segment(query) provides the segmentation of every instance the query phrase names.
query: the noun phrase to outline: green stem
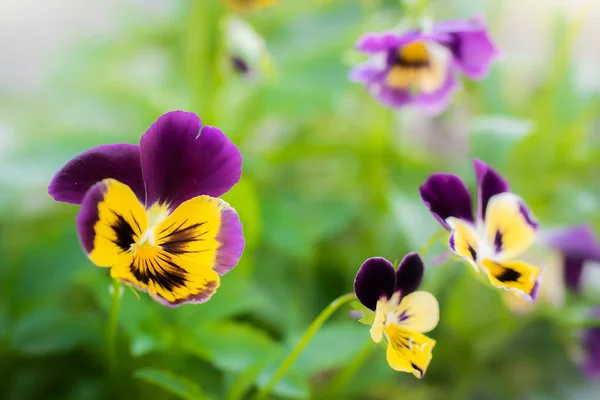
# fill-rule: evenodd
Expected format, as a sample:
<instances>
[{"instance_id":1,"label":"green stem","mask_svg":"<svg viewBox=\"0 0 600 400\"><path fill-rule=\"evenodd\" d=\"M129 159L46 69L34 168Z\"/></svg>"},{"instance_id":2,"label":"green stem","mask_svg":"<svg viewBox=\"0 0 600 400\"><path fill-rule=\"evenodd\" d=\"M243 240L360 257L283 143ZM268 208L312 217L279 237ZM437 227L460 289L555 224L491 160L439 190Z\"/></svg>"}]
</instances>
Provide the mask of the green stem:
<instances>
[{"instance_id":1,"label":"green stem","mask_svg":"<svg viewBox=\"0 0 600 400\"><path fill-rule=\"evenodd\" d=\"M278 381L280 380L294 363L305 347L315 334L334 312L338 310L343 305L357 298L353 292L339 297L329 304L318 316L311 324L305 332L300 341L288 356L282 363L271 378L264 387L260 390L256 396L257 400L266 399L269 394Z\"/></svg>"},{"instance_id":2,"label":"green stem","mask_svg":"<svg viewBox=\"0 0 600 400\"><path fill-rule=\"evenodd\" d=\"M419 255L423 257L437 241L445 237L448 233L446 230L442 230L438 232L431 236L424 246L418 251Z\"/></svg>"},{"instance_id":3,"label":"green stem","mask_svg":"<svg viewBox=\"0 0 600 400\"><path fill-rule=\"evenodd\" d=\"M365 345L354 359L350 363L343 367L329 385L321 397L325 399L336 398L336 396L340 394L342 388L346 387L352 378L368 358L373 348L374 341L369 337Z\"/></svg>"},{"instance_id":4,"label":"green stem","mask_svg":"<svg viewBox=\"0 0 600 400\"><path fill-rule=\"evenodd\" d=\"M112 289L112 300L108 320L106 334L108 358L110 371L114 374L116 372L117 364L116 344L118 320L121 296L121 282L114 278Z\"/></svg>"}]
</instances>

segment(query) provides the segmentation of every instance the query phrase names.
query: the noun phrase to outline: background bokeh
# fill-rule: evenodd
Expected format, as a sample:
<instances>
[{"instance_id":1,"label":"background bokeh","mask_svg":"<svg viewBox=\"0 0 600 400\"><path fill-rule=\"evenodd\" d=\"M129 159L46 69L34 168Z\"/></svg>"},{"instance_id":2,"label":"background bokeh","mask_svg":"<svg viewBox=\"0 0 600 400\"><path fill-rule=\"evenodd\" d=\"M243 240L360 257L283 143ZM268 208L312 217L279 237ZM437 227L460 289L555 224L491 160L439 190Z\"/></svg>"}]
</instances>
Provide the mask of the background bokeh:
<instances>
[{"instance_id":1,"label":"background bokeh","mask_svg":"<svg viewBox=\"0 0 600 400\"><path fill-rule=\"evenodd\" d=\"M5 0L0 3L0 399L244 399L265 382L316 315L333 299L351 290L355 273L365 258L378 255L394 260L422 247L440 227L419 200L417 189L431 172L446 171L462 175L473 188L472 156L483 159L505 174L546 228L584 222L600 231L600 43L600 2L567 0L432 0L432 18L447 19L484 14L502 54L486 81L465 83L446 112L434 118L409 109L393 112L378 105L361 86L347 81L348 70L363 59L352 47L362 32L390 29L405 16L399 0L288 0L251 14L235 16L218 0L116 0L97 2L66 0ZM119 374L111 377L107 367L104 335L110 299L108 270L94 267L80 249L74 225L77 207L52 202L46 187L54 172L75 155L95 145L120 142L137 143L144 130L164 112L176 109L198 112L204 123L220 127L240 148L244 157L244 178L225 198L240 212L248 245L239 266L223 278L221 288L209 303L167 309L143 294L139 300L130 290L124 290L118 335ZM580 331L570 322L600 300L595 267L585 270L586 289L580 297L569 294L561 307L544 304L525 310L475 276L470 268L453 260L435 266L431 261L445 252L441 242L430 249L424 288L439 297L442 321L431 336L437 340L433 360L424 381L389 369L383 349L371 343L367 328L349 317L345 307L317 334L288 375L275 388L273 399L600 399L600 384L585 379L578 370ZM244 76L231 67L230 56L243 56L252 70ZM548 252L542 252L550 267L558 267Z\"/></svg>"}]
</instances>

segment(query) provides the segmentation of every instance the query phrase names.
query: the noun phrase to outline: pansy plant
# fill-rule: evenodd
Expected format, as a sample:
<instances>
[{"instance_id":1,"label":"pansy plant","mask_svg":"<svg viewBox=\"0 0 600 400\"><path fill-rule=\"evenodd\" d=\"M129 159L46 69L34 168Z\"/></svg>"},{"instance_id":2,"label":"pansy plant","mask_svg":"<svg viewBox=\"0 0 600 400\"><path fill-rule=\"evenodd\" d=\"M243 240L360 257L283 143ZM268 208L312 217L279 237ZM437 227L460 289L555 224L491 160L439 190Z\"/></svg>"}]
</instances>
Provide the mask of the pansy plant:
<instances>
[{"instance_id":1,"label":"pansy plant","mask_svg":"<svg viewBox=\"0 0 600 400\"><path fill-rule=\"evenodd\" d=\"M385 339L387 346L386 358L391 368L398 371L409 372L419 378L423 377L432 358L432 350L436 342L423 334L434 329L439 321L439 310L438 303L434 296L427 292L417 291L422 279L424 268L423 262L417 253L408 253L395 271L393 264L384 258L370 258L363 263L355 277L354 288L356 296L363 305L375 313L370 333L373 340L378 343Z\"/></svg>"},{"instance_id":2,"label":"pansy plant","mask_svg":"<svg viewBox=\"0 0 600 400\"><path fill-rule=\"evenodd\" d=\"M209 299L219 286L221 276L235 267L242 254L245 244L241 224L237 214L227 203L217 197L227 192L240 178L242 157L236 147L218 128L202 125L199 117L192 113L173 111L162 116L142 135L140 145L124 144L102 145L86 151L67 163L53 178L48 192L58 201L82 205L77 218L78 233L83 248L92 262L98 266L110 268L111 276L147 292L155 299L166 305L174 306L189 302L203 302Z\"/></svg>"},{"instance_id":3,"label":"pansy plant","mask_svg":"<svg viewBox=\"0 0 600 400\"><path fill-rule=\"evenodd\" d=\"M450 232L449 245L452 251L469 262L476 270L485 272L493 286L515 292L530 300L535 299L539 285L541 268L518 259L533 243L538 227L537 221L522 199L510 191L508 182L495 170L480 160L475 160L474 165L478 189L478 214L473 215L470 193L463 181L455 175L438 173L431 175L420 189L421 197L436 219Z\"/></svg>"},{"instance_id":4,"label":"pansy plant","mask_svg":"<svg viewBox=\"0 0 600 400\"><path fill-rule=\"evenodd\" d=\"M355 67L350 74L350 80L365 84L370 93L384 105L395 108L412 105L431 113L437 113L445 108L452 94L459 85L457 73L460 72L470 78L478 80L487 76L491 62L498 56L498 51L490 39L485 23L479 17L465 20L447 21L435 23L428 30L391 31L379 33L365 33L356 44L358 50L370 56L369 60Z\"/></svg>"}]
</instances>

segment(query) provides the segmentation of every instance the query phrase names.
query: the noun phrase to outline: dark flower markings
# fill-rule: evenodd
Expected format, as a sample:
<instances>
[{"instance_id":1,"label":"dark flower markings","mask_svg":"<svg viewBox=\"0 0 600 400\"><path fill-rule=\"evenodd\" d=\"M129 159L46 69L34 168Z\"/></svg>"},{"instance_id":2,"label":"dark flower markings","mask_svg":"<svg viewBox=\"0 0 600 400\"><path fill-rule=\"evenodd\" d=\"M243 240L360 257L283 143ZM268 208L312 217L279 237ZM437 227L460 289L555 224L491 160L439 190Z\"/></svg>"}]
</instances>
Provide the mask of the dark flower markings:
<instances>
[{"instance_id":1,"label":"dark flower markings","mask_svg":"<svg viewBox=\"0 0 600 400\"><path fill-rule=\"evenodd\" d=\"M110 226L113 230L115 234L115 238L110 240L121 249L122 252L126 252L130 250L132 245L135 243L134 237L136 234L132 226L127 222L123 216L111 210L116 218L114 222ZM132 214L131 216L132 220L133 220L138 228L141 235L141 231L139 225Z\"/></svg>"},{"instance_id":2,"label":"dark flower markings","mask_svg":"<svg viewBox=\"0 0 600 400\"><path fill-rule=\"evenodd\" d=\"M497 280L501 282L515 282L519 280L521 278L522 274L514 269L505 267L500 264L496 263L494 263L496 267L502 270L502 273L497 276L496 277Z\"/></svg>"},{"instance_id":3,"label":"dark flower markings","mask_svg":"<svg viewBox=\"0 0 600 400\"><path fill-rule=\"evenodd\" d=\"M496 250L496 254L500 253L502 251L503 243L503 237L502 233L498 230L496 233L494 241L494 243Z\"/></svg>"},{"instance_id":4,"label":"dark flower markings","mask_svg":"<svg viewBox=\"0 0 600 400\"><path fill-rule=\"evenodd\" d=\"M134 258L130 266L130 270L136 279L147 286L151 281L168 291L172 291L175 287L184 287L187 280L186 277L187 274L185 270L172 261L170 255L164 252L160 252L155 259L151 258Z\"/></svg>"},{"instance_id":5,"label":"dark flower markings","mask_svg":"<svg viewBox=\"0 0 600 400\"><path fill-rule=\"evenodd\" d=\"M177 227L170 232L171 233L163 234L169 230L176 224L174 223L162 230L158 235L165 234L156 241L162 249L169 253L176 254L183 254L203 252L209 249L192 251L187 249L188 244L195 241L203 241L202 236L206 234L208 230L201 232L196 231L206 223L206 221L190 225L184 228L181 228L188 222L185 220Z\"/></svg>"},{"instance_id":6,"label":"dark flower markings","mask_svg":"<svg viewBox=\"0 0 600 400\"><path fill-rule=\"evenodd\" d=\"M471 257L473 261L477 261L477 253L471 245L468 245L468 249L471 255Z\"/></svg>"},{"instance_id":7,"label":"dark flower markings","mask_svg":"<svg viewBox=\"0 0 600 400\"><path fill-rule=\"evenodd\" d=\"M419 59L413 60L404 58L396 48L392 50L393 63L394 65L409 69L418 69L428 67L430 64L428 59Z\"/></svg>"},{"instance_id":8,"label":"dark flower markings","mask_svg":"<svg viewBox=\"0 0 600 400\"><path fill-rule=\"evenodd\" d=\"M191 242L205 240L201 238L209 231L197 232L198 228L202 227L207 221L183 227L189 221L185 220L176 227L177 221L162 230L158 235L164 235L158 239L161 250L155 258L134 258L130 266L130 270L136 279L141 283L148 285L151 281L168 291L172 291L175 287L184 287L187 281L187 271L172 261L171 254L178 255L208 251L208 249L192 251L185 249ZM135 243L134 236L142 236L141 227L132 213L130 217L138 231L120 214L111 210L116 220L110 225L115 234L115 238L109 239L118 246L122 252L129 252Z\"/></svg>"}]
</instances>

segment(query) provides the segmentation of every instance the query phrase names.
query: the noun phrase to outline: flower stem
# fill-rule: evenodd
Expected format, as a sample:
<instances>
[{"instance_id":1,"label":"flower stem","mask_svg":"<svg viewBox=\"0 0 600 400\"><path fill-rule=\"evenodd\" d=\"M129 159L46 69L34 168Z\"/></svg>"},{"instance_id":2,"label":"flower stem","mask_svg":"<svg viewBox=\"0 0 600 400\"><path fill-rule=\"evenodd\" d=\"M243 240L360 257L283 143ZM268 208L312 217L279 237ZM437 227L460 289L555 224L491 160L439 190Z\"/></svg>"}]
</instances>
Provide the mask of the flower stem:
<instances>
[{"instance_id":1,"label":"flower stem","mask_svg":"<svg viewBox=\"0 0 600 400\"><path fill-rule=\"evenodd\" d=\"M419 255L423 257L438 240L440 240L445 237L448 233L446 230L442 230L438 232L437 232L431 236L424 246L418 251Z\"/></svg>"},{"instance_id":2,"label":"flower stem","mask_svg":"<svg viewBox=\"0 0 600 400\"><path fill-rule=\"evenodd\" d=\"M318 316L311 324L305 332L300 341L288 356L282 363L271 378L264 387L260 390L256 396L256 400L266 399L269 394L278 381L281 379L293 364L308 343L314 335L329 318L329 317L343 305L357 298L353 292L339 297L329 304Z\"/></svg>"},{"instance_id":3,"label":"flower stem","mask_svg":"<svg viewBox=\"0 0 600 400\"><path fill-rule=\"evenodd\" d=\"M116 373L117 365L116 344L118 320L121 296L121 282L114 278L112 286L112 300L108 320L106 334L107 348L109 367L111 374Z\"/></svg>"}]
</instances>

